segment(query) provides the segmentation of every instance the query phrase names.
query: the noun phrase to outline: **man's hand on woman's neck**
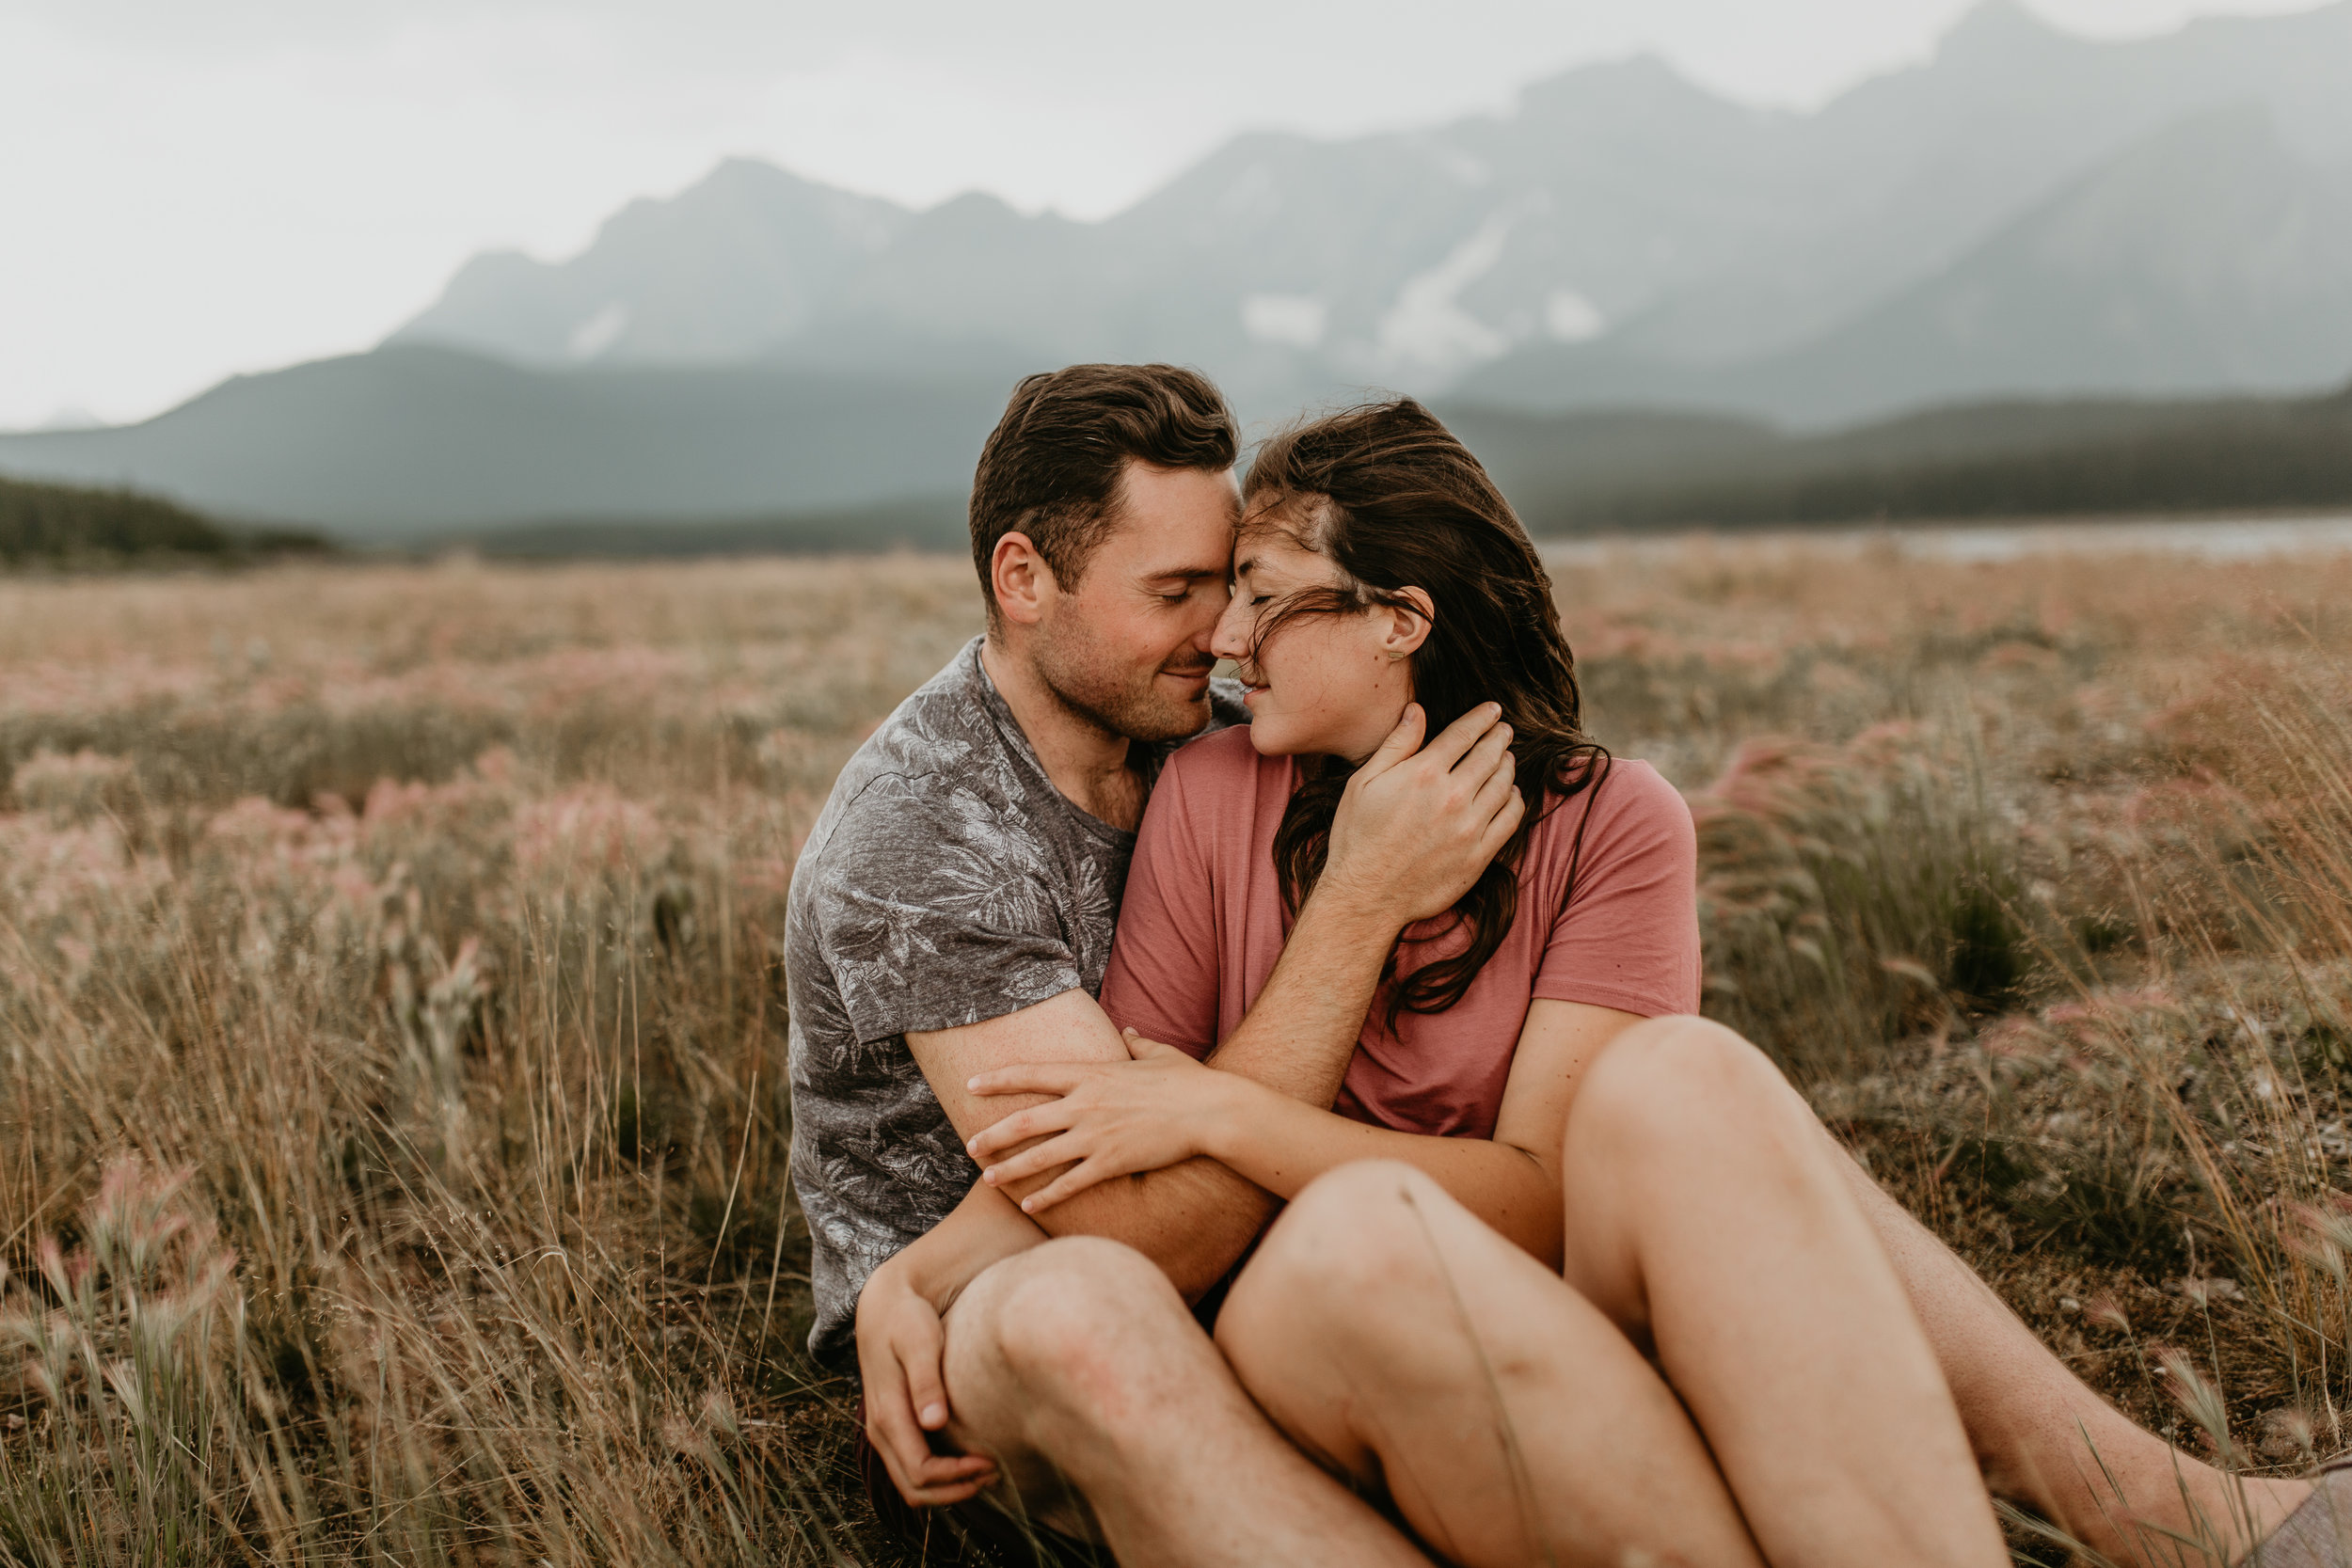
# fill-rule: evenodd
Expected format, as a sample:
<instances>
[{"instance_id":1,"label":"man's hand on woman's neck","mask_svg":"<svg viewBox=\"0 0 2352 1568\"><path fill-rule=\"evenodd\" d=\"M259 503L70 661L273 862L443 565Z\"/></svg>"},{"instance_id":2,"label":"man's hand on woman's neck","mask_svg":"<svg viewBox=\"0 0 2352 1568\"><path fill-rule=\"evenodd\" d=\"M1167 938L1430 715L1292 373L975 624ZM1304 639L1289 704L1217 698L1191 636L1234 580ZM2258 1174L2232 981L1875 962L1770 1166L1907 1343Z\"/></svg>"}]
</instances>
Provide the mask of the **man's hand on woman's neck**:
<instances>
[{"instance_id":1,"label":"man's hand on woman's neck","mask_svg":"<svg viewBox=\"0 0 2352 1568\"><path fill-rule=\"evenodd\" d=\"M1138 826L1145 800L1144 779L1132 763L1133 741L1071 708L1038 675L1032 664L1007 650L993 634L983 641L981 655L984 671L1011 711L1055 787L1075 805L1111 826L1131 832Z\"/></svg>"}]
</instances>

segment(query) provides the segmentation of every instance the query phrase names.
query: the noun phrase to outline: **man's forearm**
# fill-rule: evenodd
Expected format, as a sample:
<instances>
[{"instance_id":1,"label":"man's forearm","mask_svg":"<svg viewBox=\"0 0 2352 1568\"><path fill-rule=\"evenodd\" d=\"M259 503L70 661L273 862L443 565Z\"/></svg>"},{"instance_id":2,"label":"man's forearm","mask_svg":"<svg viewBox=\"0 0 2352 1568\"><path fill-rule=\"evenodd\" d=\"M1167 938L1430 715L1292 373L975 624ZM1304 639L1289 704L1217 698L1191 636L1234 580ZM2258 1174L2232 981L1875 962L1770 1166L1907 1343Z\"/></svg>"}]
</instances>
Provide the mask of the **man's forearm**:
<instances>
[{"instance_id":1,"label":"man's forearm","mask_svg":"<svg viewBox=\"0 0 2352 1568\"><path fill-rule=\"evenodd\" d=\"M1053 1236L1089 1235L1122 1242L1146 1255L1160 1267L1188 1302L1199 1299L1232 1269L1280 1205L1273 1196L1213 1160L1201 1158L1143 1175L1104 1182L1048 1210L1035 1221ZM1044 1184L1046 1177L1016 1186L1024 1195Z\"/></svg>"},{"instance_id":2,"label":"man's forearm","mask_svg":"<svg viewBox=\"0 0 2352 1568\"><path fill-rule=\"evenodd\" d=\"M943 1315L972 1279L991 1265L1042 1243L1048 1235L1002 1191L983 1181L976 1181L962 1201L944 1221L896 1255L884 1267L898 1270L911 1289L930 1302Z\"/></svg>"}]
</instances>

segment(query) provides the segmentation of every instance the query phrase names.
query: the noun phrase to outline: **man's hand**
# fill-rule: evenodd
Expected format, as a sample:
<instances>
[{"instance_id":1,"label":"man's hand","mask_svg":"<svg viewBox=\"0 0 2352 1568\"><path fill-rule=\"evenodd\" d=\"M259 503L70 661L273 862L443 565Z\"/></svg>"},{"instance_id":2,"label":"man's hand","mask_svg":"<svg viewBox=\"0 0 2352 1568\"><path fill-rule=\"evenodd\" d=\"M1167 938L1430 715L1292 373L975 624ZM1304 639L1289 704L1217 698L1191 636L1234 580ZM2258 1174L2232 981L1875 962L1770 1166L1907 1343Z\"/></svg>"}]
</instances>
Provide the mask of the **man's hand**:
<instances>
[{"instance_id":1,"label":"man's hand","mask_svg":"<svg viewBox=\"0 0 2352 1568\"><path fill-rule=\"evenodd\" d=\"M893 1259L875 1271L859 1294L854 1328L862 1380L866 1433L905 1501L915 1507L941 1507L967 1500L996 1480L994 1462L980 1455L941 1455L932 1450L927 1434L946 1429L950 1417L943 1372L944 1331L939 1311Z\"/></svg>"},{"instance_id":2,"label":"man's hand","mask_svg":"<svg viewBox=\"0 0 2352 1568\"><path fill-rule=\"evenodd\" d=\"M1350 779L1333 819L1326 865L1317 888L1360 911L1385 912L1399 929L1449 910L1476 881L1518 827L1526 807L1517 785L1510 726L1500 721L1500 705L1488 702L1473 708L1423 746L1426 717L1420 704L1408 705L1394 731Z\"/></svg>"}]
</instances>

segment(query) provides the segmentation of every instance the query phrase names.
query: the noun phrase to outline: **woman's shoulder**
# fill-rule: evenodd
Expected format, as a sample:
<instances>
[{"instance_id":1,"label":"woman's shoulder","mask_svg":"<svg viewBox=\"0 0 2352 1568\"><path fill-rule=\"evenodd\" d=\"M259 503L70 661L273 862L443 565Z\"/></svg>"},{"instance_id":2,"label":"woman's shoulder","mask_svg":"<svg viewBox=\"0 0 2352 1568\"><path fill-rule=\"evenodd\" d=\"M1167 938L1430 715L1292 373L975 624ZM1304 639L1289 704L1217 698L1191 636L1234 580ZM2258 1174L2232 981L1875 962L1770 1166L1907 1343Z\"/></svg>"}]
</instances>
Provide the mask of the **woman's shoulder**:
<instances>
[{"instance_id":1,"label":"woman's shoulder","mask_svg":"<svg viewBox=\"0 0 2352 1568\"><path fill-rule=\"evenodd\" d=\"M1172 853L1220 862L1234 854L1247 859L1253 841L1246 825L1256 822L1277 792L1287 795L1287 784L1267 775L1266 767L1286 765L1288 759L1262 759L1250 743L1246 726L1216 731L1187 742L1167 757L1153 784L1142 817L1137 852L1140 864Z\"/></svg>"},{"instance_id":2,"label":"woman's shoulder","mask_svg":"<svg viewBox=\"0 0 2352 1568\"><path fill-rule=\"evenodd\" d=\"M1247 725L1217 730L1184 743L1166 758L1152 785L1144 816L1146 836L1172 832L1215 836L1215 825L1235 806L1260 792L1265 765L1286 763L1287 759L1262 759L1251 744Z\"/></svg>"},{"instance_id":3,"label":"woman's shoulder","mask_svg":"<svg viewBox=\"0 0 2352 1568\"><path fill-rule=\"evenodd\" d=\"M1630 848L1661 841L1695 841L1692 814L1683 794L1649 763L1641 759L1610 756L1580 791L1549 808L1544 826L1565 851L1581 835L1587 852L1611 843Z\"/></svg>"},{"instance_id":4,"label":"woman's shoulder","mask_svg":"<svg viewBox=\"0 0 2352 1568\"><path fill-rule=\"evenodd\" d=\"M1595 809L1689 819L1690 812L1685 797L1651 763L1638 758L1611 758L1604 765L1604 777L1599 781L1600 796L1595 802Z\"/></svg>"},{"instance_id":5,"label":"woman's shoulder","mask_svg":"<svg viewBox=\"0 0 2352 1568\"><path fill-rule=\"evenodd\" d=\"M1162 785L1175 780L1187 791L1254 782L1265 768L1281 768L1289 759L1262 757L1251 742L1248 725L1235 725L1218 729L1181 745L1169 757L1162 771Z\"/></svg>"}]
</instances>

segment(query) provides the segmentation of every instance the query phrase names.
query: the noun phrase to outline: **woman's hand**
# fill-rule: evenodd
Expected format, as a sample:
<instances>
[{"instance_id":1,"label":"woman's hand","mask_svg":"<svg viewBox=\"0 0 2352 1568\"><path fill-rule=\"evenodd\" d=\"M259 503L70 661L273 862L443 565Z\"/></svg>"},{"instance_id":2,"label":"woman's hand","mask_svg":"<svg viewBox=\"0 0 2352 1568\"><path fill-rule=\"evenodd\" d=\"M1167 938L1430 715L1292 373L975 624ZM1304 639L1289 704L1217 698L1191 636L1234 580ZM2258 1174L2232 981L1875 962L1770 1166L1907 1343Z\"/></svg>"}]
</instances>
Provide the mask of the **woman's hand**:
<instances>
[{"instance_id":1,"label":"woman's hand","mask_svg":"<svg viewBox=\"0 0 2352 1568\"><path fill-rule=\"evenodd\" d=\"M1482 703L1423 744L1426 712L1417 704L1408 705L1393 732L1349 779L1329 830L1326 864L1314 896L1332 895L1390 914L1397 928L1443 913L1475 884L1518 828L1527 807L1516 783L1516 757L1509 748L1513 733L1497 704Z\"/></svg>"},{"instance_id":2,"label":"woman's hand","mask_svg":"<svg viewBox=\"0 0 2352 1568\"><path fill-rule=\"evenodd\" d=\"M946 1429L950 1416L943 1375L944 1334L939 1308L921 1292L895 1259L875 1271L860 1292L854 1322L866 1434L905 1501L914 1507L942 1507L967 1500L996 1480L995 1465L985 1456L940 1454L933 1451L928 1434Z\"/></svg>"},{"instance_id":3,"label":"woman's hand","mask_svg":"<svg viewBox=\"0 0 2352 1568\"><path fill-rule=\"evenodd\" d=\"M1020 1201L1023 1211L1033 1215L1110 1178L1164 1168L1210 1152L1209 1144L1240 1080L1203 1066L1172 1046L1149 1040L1129 1029L1122 1033L1131 1059L1126 1063L1031 1064L995 1069L972 1078L967 1086L977 1095L1051 1094L1060 1098L1008 1116L968 1142L968 1150L985 1167L983 1180L999 1188L1068 1165L1053 1182ZM1044 1141L1002 1160L1006 1152L1040 1137Z\"/></svg>"}]
</instances>

